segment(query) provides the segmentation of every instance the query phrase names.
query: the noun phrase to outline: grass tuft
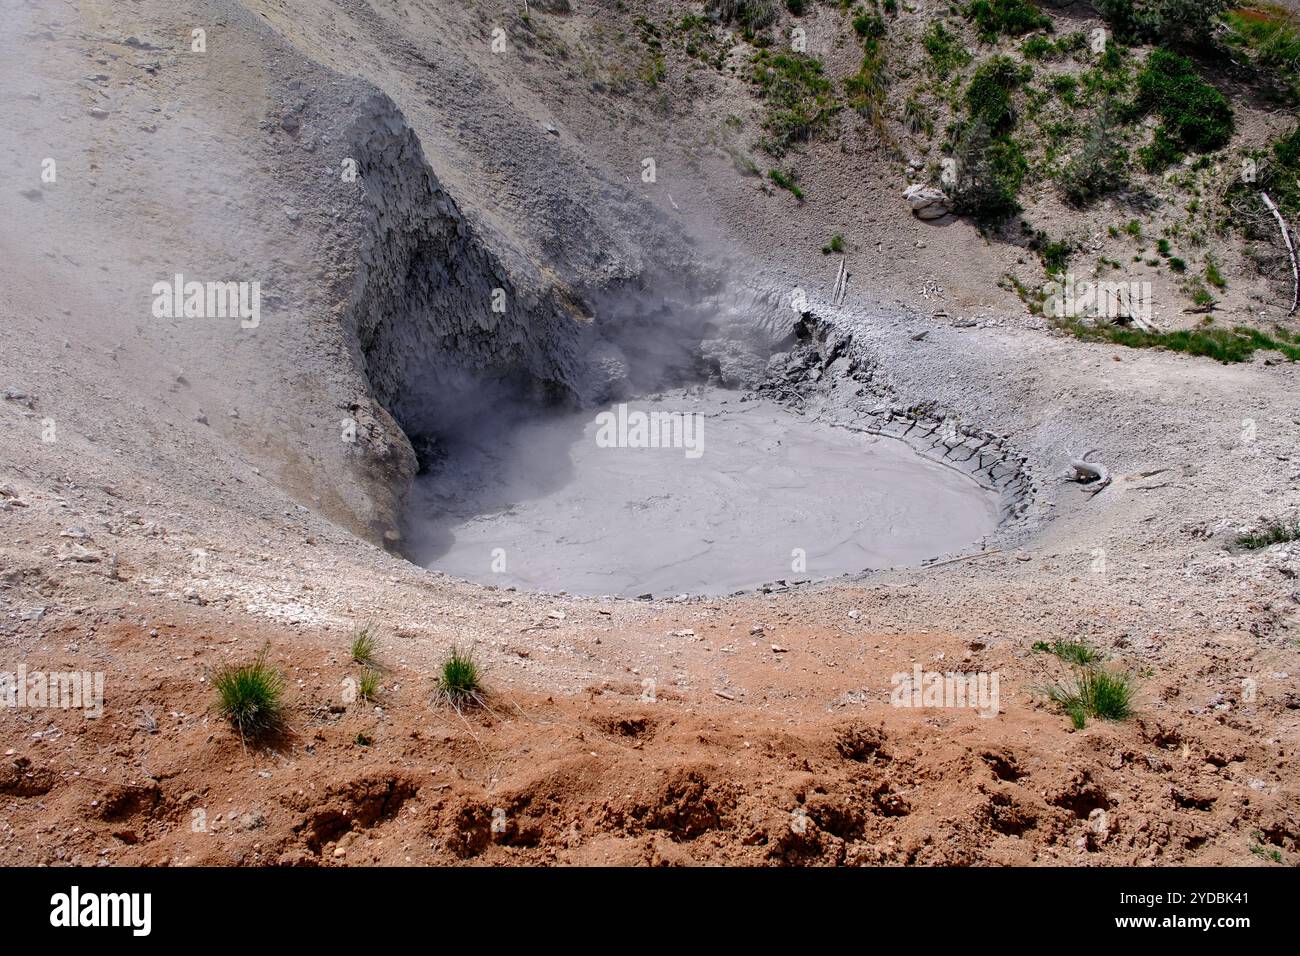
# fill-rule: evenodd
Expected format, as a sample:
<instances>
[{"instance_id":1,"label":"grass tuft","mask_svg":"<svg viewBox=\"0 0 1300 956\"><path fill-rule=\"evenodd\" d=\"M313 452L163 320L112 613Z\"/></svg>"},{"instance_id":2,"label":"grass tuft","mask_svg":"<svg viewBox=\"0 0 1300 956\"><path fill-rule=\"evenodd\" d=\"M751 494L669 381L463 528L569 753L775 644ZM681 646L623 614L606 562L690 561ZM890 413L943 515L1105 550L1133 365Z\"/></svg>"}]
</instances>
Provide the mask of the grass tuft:
<instances>
[{"instance_id":1,"label":"grass tuft","mask_svg":"<svg viewBox=\"0 0 1300 956\"><path fill-rule=\"evenodd\" d=\"M351 646L351 656L353 661L363 664L373 664L376 646L367 626L358 633Z\"/></svg>"},{"instance_id":2,"label":"grass tuft","mask_svg":"<svg viewBox=\"0 0 1300 956\"><path fill-rule=\"evenodd\" d=\"M372 702L377 699L381 689L381 675L378 671L370 667L365 667L358 682L357 694L362 701Z\"/></svg>"},{"instance_id":3,"label":"grass tuft","mask_svg":"<svg viewBox=\"0 0 1300 956\"><path fill-rule=\"evenodd\" d=\"M1075 728L1082 729L1088 717L1110 720L1124 720L1132 715L1135 678L1130 672L1104 669L1092 666L1085 666L1077 669L1074 681L1068 685L1055 685L1047 691L1050 699L1069 715Z\"/></svg>"},{"instance_id":4,"label":"grass tuft","mask_svg":"<svg viewBox=\"0 0 1300 956\"><path fill-rule=\"evenodd\" d=\"M783 171L779 169L773 169L769 171L770 180L777 186L788 191L799 201L804 200L804 193L797 183L798 176L796 170Z\"/></svg>"},{"instance_id":5,"label":"grass tuft","mask_svg":"<svg viewBox=\"0 0 1300 956\"><path fill-rule=\"evenodd\" d=\"M1079 665L1086 665L1101 661L1103 657L1103 653L1080 641L1069 641L1057 640L1051 644L1041 641L1035 642L1032 646L1032 650L1050 653L1065 661Z\"/></svg>"},{"instance_id":6,"label":"grass tuft","mask_svg":"<svg viewBox=\"0 0 1300 956\"><path fill-rule=\"evenodd\" d=\"M437 685L438 696L444 701L456 707L472 703L482 703L484 689L479 668L469 652L462 651L454 644L442 666Z\"/></svg>"},{"instance_id":7,"label":"grass tuft","mask_svg":"<svg viewBox=\"0 0 1300 956\"><path fill-rule=\"evenodd\" d=\"M212 682L219 699L219 711L222 717L230 721L244 739L255 739L278 728L283 723L284 709L283 698L286 685L283 675L266 661L269 648L267 644L252 663L238 666L228 665L216 672Z\"/></svg>"}]
</instances>

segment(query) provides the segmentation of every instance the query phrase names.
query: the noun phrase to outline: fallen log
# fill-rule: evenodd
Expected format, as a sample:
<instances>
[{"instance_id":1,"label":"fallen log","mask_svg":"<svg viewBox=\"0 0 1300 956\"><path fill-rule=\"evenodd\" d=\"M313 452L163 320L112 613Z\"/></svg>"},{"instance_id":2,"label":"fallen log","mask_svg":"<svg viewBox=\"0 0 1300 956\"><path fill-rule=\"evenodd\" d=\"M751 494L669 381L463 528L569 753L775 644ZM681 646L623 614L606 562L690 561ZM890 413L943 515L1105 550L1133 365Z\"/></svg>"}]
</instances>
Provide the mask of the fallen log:
<instances>
[{"instance_id":1,"label":"fallen log","mask_svg":"<svg viewBox=\"0 0 1300 956\"><path fill-rule=\"evenodd\" d=\"M1088 461L1089 456L1095 453L1096 449L1089 451L1079 458L1072 458L1069 464L1074 473L1070 479L1089 486L1088 490L1095 495L1111 483L1111 477L1105 465Z\"/></svg>"}]
</instances>

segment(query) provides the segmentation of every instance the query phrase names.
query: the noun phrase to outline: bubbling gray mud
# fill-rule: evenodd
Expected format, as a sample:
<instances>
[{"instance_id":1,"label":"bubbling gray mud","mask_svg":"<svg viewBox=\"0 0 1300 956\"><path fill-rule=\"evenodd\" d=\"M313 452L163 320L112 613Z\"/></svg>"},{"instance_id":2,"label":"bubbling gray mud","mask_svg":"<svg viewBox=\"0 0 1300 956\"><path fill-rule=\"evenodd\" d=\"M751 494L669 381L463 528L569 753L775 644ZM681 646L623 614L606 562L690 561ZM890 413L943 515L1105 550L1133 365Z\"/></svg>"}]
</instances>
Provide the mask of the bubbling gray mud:
<instances>
[{"instance_id":1,"label":"bubbling gray mud","mask_svg":"<svg viewBox=\"0 0 1300 956\"><path fill-rule=\"evenodd\" d=\"M871 569L915 565L929 558L962 552L996 530L999 498L961 472L925 458L904 442L805 419L781 405L717 389L696 388L627 403L627 410L702 415L700 452L684 447L638 447L634 430L622 436L624 447L610 447L599 409L531 420L507 430L456 438L438 470L416 481L409 528L412 556L427 567L480 582L548 591L622 596L729 593L780 580L814 580Z\"/></svg>"}]
</instances>

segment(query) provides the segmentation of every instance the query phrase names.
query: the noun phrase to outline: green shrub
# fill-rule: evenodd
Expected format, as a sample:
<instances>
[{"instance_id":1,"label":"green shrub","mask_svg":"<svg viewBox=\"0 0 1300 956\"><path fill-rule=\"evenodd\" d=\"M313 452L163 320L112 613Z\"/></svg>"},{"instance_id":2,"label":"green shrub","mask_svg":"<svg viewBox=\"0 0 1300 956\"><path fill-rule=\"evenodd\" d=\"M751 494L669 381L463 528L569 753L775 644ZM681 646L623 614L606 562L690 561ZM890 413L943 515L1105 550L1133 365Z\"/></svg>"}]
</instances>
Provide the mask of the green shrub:
<instances>
[{"instance_id":1,"label":"green shrub","mask_svg":"<svg viewBox=\"0 0 1300 956\"><path fill-rule=\"evenodd\" d=\"M1064 104L1071 106L1076 105L1076 96L1078 81L1074 76L1067 74L1052 77L1050 84L1052 89Z\"/></svg>"},{"instance_id":2,"label":"green shrub","mask_svg":"<svg viewBox=\"0 0 1300 956\"><path fill-rule=\"evenodd\" d=\"M1211 307L1215 301L1213 296L1205 286L1201 278L1197 276L1190 279L1185 287L1194 305L1199 308Z\"/></svg>"},{"instance_id":3,"label":"green shrub","mask_svg":"<svg viewBox=\"0 0 1300 956\"><path fill-rule=\"evenodd\" d=\"M1283 863L1284 859L1280 851L1275 847L1267 848L1262 845L1262 842L1265 838L1262 832L1256 830L1252 835L1256 841L1260 842L1250 844L1249 849L1252 854L1279 864Z\"/></svg>"},{"instance_id":4,"label":"green shrub","mask_svg":"<svg viewBox=\"0 0 1300 956\"><path fill-rule=\"evenodd\" d=\"M1201 80L1189 59L1179 54L1157 48L1151 54L1137 81L1138 91L1134 106L1140 114L1155 112L1161 119L1162 125L1157 131L1157 148L1166 155L1170 146L1185 150L1204 152L1220 148L1230 140L1234 126L1232 108L1217 89Z\"/></svg>"},{"instance_id":5,"label":"green shrub","mask_svg":"<svg viewBox=\"0 0 1300 956\"><path fill-rule=\"evenodd\" d=\"M861 39L873 38L878 39L884 36L886 31L883 19L876 12L863 12L856 15L851 22L857 36Z\"/></svg>"},{"instance_id":6,"label":"green shrub","mask_svg":"<svg viewBox=\"0 0 1300 956\"><path fill-rule=\"evenodd\" d=\"M916 98L910 97L905 101L903 113L903 123L909 133L916 134L924 130L930 136L933 132L933 121L927 109Z\"/></svg>"},{"instance_id":7,"label":"green shrub","mask_svg":"<svg viewBox=\"0 0 1300 956\"><path fill-rule=\"evenodd\" d=\"M1182 152L1169 136L1165 128L1161 126L1155 130L1152 143L1138 149L1138 158L1144 170L1151 173L1158 173L1179 160L1182 156Z\"/></svg>"},{"instance_id":8,"label":"green shrub","mask_svg":"<svg viewBox=\"0 0 1300 956\"><path fill-rule=\"evenodd\" d=\"M653 54L646 57L643 61L640 74L643 81L652 88L656 87L666 78L666 63L662 54Z\"/></svg>"},{"instance_id":9,"label":"green shrub","mask_svg":"<svg viewBox=\"0 0 1300 956\"><path fill-rule=\"evenodd\" d=\"M1020 145L1008 136L991 137L986 124L974 120L964 127L954 150L958 165L958 182L952 190L956 211L984 225L995 225L1019 211L1018 194L1029 167Z\"/></svg>"},{"instance_id":10,"label":"green shrub","mask_svg":"<svg viewBox=\"0 0 1300 956\"><path fill-rule=\"evenodd\" d=\"M1227 283L1220 270L1217 262L1213 256L1207 255L1206 259L1205 274L1206 281L1212 286L1218 289L1222 289L1226 288Z\"/></svg>"},{"instance_id":11,"label":"green shrub","mask_svg":"<svg viewBox=\"0 0 1300 956\"><path fill-rule=\"evenodd\" d=\"M266 661L270 649L266 646L252 663L238 666L228 665L214 673L212 684L218 696L218 709L221 716L230 721L244 739L255 739L280 727L283 720L283 699L286 683L283 675Z\"/></svg>"},{"instance_id":12,"label":"green shrub","mask_svg":"<svg viewBox=\"0 0 1300 956\"><path fill-rule=\"evenodd\" d=\"M1229 6L1228 0L1148 0L1145 17L1150 35L1154 38L1172 44L1205 45L1213 34L1216 22Z\"/></svg>"},{"instance_id":13,"label":"green shrub","mask_svg":"<svg viewBox=\"0 0 1300 956\"><path fill-rule=\"evenodd\" d=\"M1057 44L1045 37L1036 36L1028 39L1021 45L1021 52L1027 59L1042 60L1053 58L1058 52Z\"/></svg>"},{"instance_id":14,"label":"green shrub","mask_svg":"<svg viewBox=\"0 0 1300 956\"><path fill-rule=\"evenodd\" d=\"M971 62L972 57L961 38L947 29L942 22L934 21L922 37L922 43L929 56L929 69L940 79L946 80L955 72L963 68Z\"/></svg>"},{"instance_id":15,"label":"green shrub","mask_svg":"<svg viewBox=\"0 0 1300 956\"><path fill-rule=\"evenodd\" d=\"M1145 40L1147 27L1134 7L1132 0L1093 0L1094 5L1109 25L1116 39L1125 43L1137 43Z\"/></svg>"},{"instance_id":16,"label":"green shrub","mask_svg":"<svg viewBox=\"0 0 1300 956\"><path fill-rule=\"evenodd\" d=\"M1008 57L997 56L978 67L972 77L967 89L965 99L971 117L987 126L991 134L997 135L1010 129L1016 123L1011 93L1026 79L1025 70Z\"/></svg>"},{"instance_id":17,"label":"green shrub","mask_svg":"<svg viewBox=\"0 0 1300 956\"><path fill-rule=\"evenodd\" d=\"M974 0L965 9L966 18L975 22L980 39L988 43L995 42L999 34L1018 36L1036 29L1051 28L1052 21L1026 0Z\"/></svg>"},{"instance_id":18,"label":"green shrub","mask_svg":"<svg viewBox=\"0 0 1300 956\"><path fill-rule=\"evenodd\" d=\"M849 106L868 118L877 129L883 130L886 98L885 64L883 50L878 39L868 38L864 43L864 53L858 72L845 81L845 92Z\"/></svg>"},{"instance_id":19,"label":"green shrub","mask_svg":"<svg viewBox=\"0 0 1300 956\"><path fill-rule=\"evenodd\" d=\"M1110 25L1117 39L1129 44L1162 41L1169 44L1203 45L1210 39L1216 22L1229 5L1227 0L1119 0L1094 0L1094 5Z\"/></svg>"},{"instance_id":20,"label":"green shrub","mask_svg":"<svg viewBox=\"0 0 1300 956\"><path fill-rule=\"evenodd\" d=\"M1039 247L1038 252L1046 270L1050 274L1059 274L1065 271L1074 248L1071 243L1061 240L1044 243Z\"/></svg>"},{"instance_id":21,"label":"green shrub","mask_svg":"<svg viewBox=\"0 0 1300 956\"><path fill-rule=\"evenodd\" d=\"M824 255L836 254L840 254L844 252L845 246L843 235L837 233L831 239L821 250Z\"/></svg>"}]
</instances>

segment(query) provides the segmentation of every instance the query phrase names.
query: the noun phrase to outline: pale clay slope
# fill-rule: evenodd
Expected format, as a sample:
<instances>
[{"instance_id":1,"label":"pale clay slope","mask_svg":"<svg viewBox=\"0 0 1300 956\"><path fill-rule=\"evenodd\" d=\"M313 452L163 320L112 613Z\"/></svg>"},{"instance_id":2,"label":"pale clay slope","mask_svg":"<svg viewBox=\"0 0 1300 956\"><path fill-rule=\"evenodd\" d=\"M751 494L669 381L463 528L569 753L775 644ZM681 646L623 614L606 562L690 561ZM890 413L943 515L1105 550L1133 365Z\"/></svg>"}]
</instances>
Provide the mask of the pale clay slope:
<instances>
[{"instance_id":1,"label":"pale clay slope","mask_svg":"<svg viewBox=\"0 0 1300 956\"><path fill-rule=\"evenodd\" d=\"M549 95L533 71L477 53L482 31L469 10L428 3L387 4L382 19L363 3L97 2L8 4L0 51L5 188L0 193L3 347L0 385L34 393L35 406L0 400L0 477L27 505L0 511L0 599L9 651L35 646L43 625L17 619L33 606L46 606L46 625L82 608L211 602L236 626L249 615L345 629L364 619L427 638L409 659L430 669L448 641L480 638L488 663L539 689L575 690L595 679L663 665L647 635L660 635L689 612L669 605L611 604L614 635L597 655L571 653L577 618L528 634L542 610L560 603L580 611L589 601L518 596L505 608L494 593L421 571L353 535L379 542L396 520L394 493L414 463L388 417L369 396L355 342L342 326L365 199L334 177L341 138L369 93L352 75L384 88L411 123L444 186L505 261L543 290L553 270L570 279L632 274L656 257L628 227L631 204L588 204L587 188L625 178L591 158L615 149L619 132L594 127L590 112ZM928 628L1016 643L1086 633L1155 669L1216 659L1192 697L1206 697L1252 673L1269 674L1268 694L1293 692L1300 675L1292 633L1299 554L1290 549L1242 555L1221 550L1238 528L1297 507L1297 369L1258 361L1241 366L1081 344L1033 331L952 328L931 323L929 302L876 303L859 287L839 311L828 305L832 275L788 275L783 249L747 235L743 215L731 215L727 239L761 269L751 284L776 289L803 282L818 312L859 332L902 406L936 400L977 425L1012 436L1042 480L1030 536L1001 554L928 572L891 572L858 589L730 599L719 605L740 620L793 612L813 622L858 606L876 608L892 628ZM155 321L148 312L150 286L177 271L203 276L250 275L276 291L255 334L223 321ZM1068 456L1095 448L1116 479L1096 498L1053 478ZM544 181L514 182L491 159L555 148ZM731 169L700 167L682 187L729 198L735 195ZM396 38L406 33L437 75L458 75L456 89L430 84ZM339 440L339 419L352 410L368 438L360 450ZM526 661L496 645L501 634L526 647L545 641L548 653ZM557 264L550 255L579 220L587 240ZM300 100L311 120L294 140L279 121ZM73 561L72 525L85 529L96 562ZM183 49L191 26L207 25L208 52L199 57ZM833 224L834 209L813 201L793 215ZM1270 731L1295 745L1295 711L1285 711ZM59 183L40 185L40 159L58 159ZM889 211L905 234L916 228L902 202ZM39 441L43 417L56 420L58 442ZM975 248L964 225L947 229L967 251Z\"/></svg>"}]
</instances>

